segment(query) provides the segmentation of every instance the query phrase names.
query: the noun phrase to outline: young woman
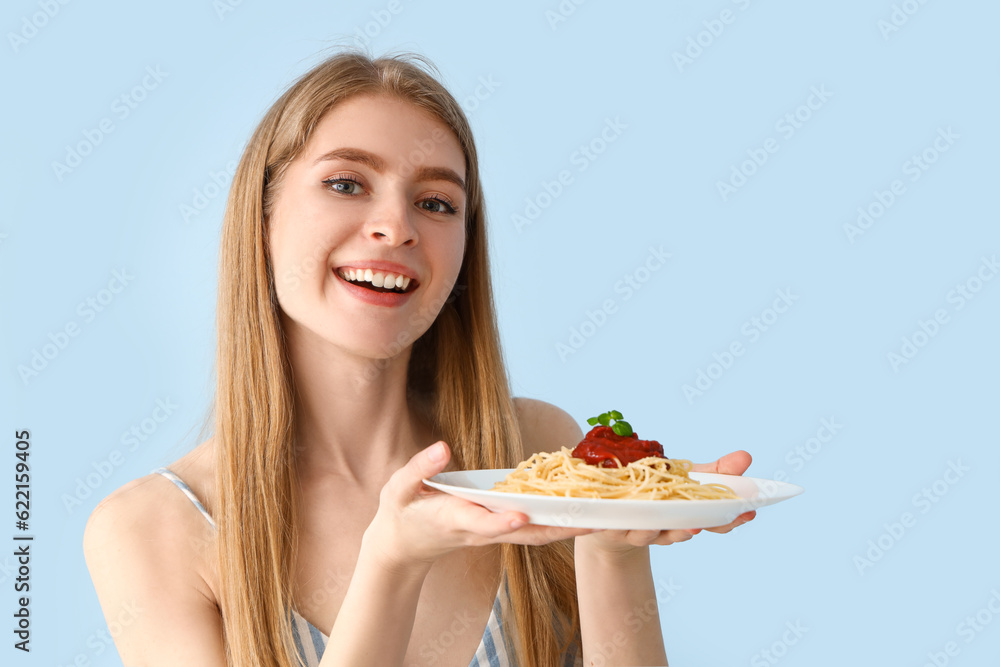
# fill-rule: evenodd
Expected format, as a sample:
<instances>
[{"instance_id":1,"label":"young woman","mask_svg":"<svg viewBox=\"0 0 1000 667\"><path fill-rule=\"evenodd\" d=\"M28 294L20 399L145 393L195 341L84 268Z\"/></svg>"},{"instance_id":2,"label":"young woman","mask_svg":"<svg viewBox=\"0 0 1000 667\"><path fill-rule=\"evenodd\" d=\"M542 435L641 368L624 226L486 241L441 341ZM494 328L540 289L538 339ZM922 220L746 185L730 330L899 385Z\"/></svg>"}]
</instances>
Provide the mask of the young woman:
<instances>
[{"instance_id":1,"label":"young woman","mask_svg":"<svg viewBox=\"0 0 1000 667\"><path fill-rule=\"evenodd\" d=\"M529 525L519 512L496 513L423 486L421 480L445 469L510 468L534 452L575 445L583 436L576 419L549 404L510 397L494 316L486 244L484 204L473 137L459 105L414 57L377 59L347 52L330 58L303 76L269 110L246 147L230 190L221 243L215 435L176 462L115 490L92 513L83 539L87 565L125 665L347 666L588 665L666 665L647 547L687 540L698 531L592 531ZM751 458L737 451L702 469L742 474ZM715 532L727 532L754 515L750 512ZM655 612L637 622L636 607Z\"/></svg>"}]
</instances>

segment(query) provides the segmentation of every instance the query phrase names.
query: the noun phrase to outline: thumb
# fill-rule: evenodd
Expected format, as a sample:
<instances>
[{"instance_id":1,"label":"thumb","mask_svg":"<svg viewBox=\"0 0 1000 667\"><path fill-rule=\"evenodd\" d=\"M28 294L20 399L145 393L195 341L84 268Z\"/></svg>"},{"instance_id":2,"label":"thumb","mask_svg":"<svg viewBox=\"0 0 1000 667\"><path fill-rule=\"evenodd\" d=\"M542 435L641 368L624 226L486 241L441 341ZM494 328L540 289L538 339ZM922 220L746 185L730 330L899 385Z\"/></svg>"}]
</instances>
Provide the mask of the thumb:
<instances>
[{"instance_id":1,"label":"thumb","mask_svg":"<svg viewBox=\"0 0 1000 667\"><path fill-rule=\"evenodd\" d=\"M397 500L404 504L414 497L421 489L423 485L422 480L437 474L445 468L450 458L450 450L445 442L439 441L415 454L406 464L392 475L386 485L386 490Z\"/></svg>"},{"instance_id":2,"label":"thumb","mask_svg":"<svg viewBox=\"0 0 1000 667\"><path fill-rule=\"evenodd\" d=\"M705 464L692 464L692 471L734 475L741 475L748 469L752 462L752 456L744 450L737 450L721 457L713 463Z\"/></svg>"}]
</instances>

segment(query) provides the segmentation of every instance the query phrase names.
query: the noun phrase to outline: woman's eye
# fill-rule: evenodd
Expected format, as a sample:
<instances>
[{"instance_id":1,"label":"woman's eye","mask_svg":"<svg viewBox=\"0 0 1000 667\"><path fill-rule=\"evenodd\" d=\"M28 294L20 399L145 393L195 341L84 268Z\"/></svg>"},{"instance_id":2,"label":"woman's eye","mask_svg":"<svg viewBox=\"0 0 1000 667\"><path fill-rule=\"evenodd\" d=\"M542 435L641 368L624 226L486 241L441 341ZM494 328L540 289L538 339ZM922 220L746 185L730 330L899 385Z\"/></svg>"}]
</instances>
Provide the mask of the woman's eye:
<instances>
[{"instance_id":1,"label":"woman's eye","mask_svg":"<svg viewBox=\"0 0 1000 667\"><path fill-rule=\"evenodd\" d=\"M432 197L421 201L420 206L425 210L436 213L447 213L451 214L456 213L456 209L448 202L442 199Z\"/></svg>"},{"instance_id":2,"label":"woman's eye","mask_svg":"<svg viewBox=\"0 0 1000 667\"><path fill-rule=\"evenodd\" d=\"M357 181L347 178L333 178L322 181L328 188L338 193L348 195L354 195L361 194L362 190L361 184Z\"/></svg>"}]
</instances>

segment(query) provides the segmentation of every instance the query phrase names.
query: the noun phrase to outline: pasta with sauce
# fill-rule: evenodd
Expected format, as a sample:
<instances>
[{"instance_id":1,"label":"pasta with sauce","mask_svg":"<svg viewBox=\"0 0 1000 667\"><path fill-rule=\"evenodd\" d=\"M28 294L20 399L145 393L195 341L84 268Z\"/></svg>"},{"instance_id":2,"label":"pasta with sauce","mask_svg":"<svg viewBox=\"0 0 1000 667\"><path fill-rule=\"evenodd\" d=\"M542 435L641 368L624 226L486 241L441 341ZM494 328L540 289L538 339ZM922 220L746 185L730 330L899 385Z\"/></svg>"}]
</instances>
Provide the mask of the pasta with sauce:
<instances>
[{"instance_id":1,"label":"pasta with sauce","mask_svg":"<svg viewBox=\"0 0 1000 667\"><path fill-rule=\"evenodd\" d=\"M584 498L651 500L699 500L740 498L732 489L722 484L700 483L689 476L692 464L689 460L664 458L661 445L655 441L641 441L634 435L621 437L605 425L593 428L574 450L564 447L559 452L539 452L521 463L505 480L494 485L493 490L502 492Z\"/></svg>"}]
</instances>

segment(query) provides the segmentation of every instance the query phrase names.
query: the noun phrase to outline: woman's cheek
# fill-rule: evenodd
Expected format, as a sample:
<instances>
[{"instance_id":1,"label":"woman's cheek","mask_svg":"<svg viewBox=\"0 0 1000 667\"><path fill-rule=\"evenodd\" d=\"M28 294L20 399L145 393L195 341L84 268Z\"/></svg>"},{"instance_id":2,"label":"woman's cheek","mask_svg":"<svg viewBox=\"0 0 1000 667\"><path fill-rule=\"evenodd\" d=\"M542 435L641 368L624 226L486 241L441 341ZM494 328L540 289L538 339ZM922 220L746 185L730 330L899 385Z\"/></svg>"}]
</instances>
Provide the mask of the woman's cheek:
<instances>
[{"instance_id":1,"label":"woman's cheek","mask_svg":"<svg viewBox=\"0 0 1000 667\"><path fill-rule=\"evenodd\" d=\"M466 236L463 227L460 232L452 235L444 244L449 248L445 260L451 263L451 268L449 272L449 276L452 282L456 280L461 268L463 262L466 249Z\"/></svg>"}]
</instances>

